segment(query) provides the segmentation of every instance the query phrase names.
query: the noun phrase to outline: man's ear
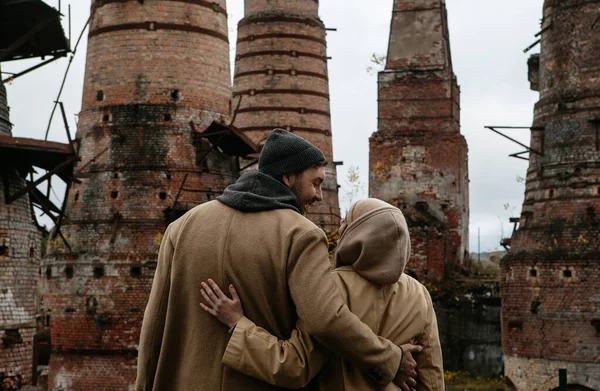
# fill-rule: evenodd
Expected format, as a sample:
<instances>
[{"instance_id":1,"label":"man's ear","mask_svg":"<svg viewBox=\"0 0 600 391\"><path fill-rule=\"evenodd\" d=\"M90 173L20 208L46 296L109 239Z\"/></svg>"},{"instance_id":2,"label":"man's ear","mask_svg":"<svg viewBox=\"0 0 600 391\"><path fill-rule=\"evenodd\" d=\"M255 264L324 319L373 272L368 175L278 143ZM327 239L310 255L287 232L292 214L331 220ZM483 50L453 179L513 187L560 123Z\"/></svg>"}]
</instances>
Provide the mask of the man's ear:
<instances>
[{"instance_id":1,"label":"man's ear","mask_svg":"<svg viewBox=\"0 0 600 391\"><path fill-rule=\"evenodd\" d=\"M282 175L282 180L285 185L289 188L293 188L292 187L295 182L296 177L292 174L293 175L284 175L286 174Z\"/></svg>"}]
</instances>

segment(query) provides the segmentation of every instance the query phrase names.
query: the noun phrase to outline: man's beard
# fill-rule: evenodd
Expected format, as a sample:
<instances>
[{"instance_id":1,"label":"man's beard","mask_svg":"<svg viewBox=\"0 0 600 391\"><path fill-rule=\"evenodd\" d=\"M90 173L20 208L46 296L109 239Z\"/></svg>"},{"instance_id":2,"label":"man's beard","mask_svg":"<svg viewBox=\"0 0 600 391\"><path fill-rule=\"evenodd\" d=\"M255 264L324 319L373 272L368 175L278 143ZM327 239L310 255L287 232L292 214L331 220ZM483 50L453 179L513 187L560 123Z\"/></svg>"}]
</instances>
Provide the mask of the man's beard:
<instances>
[{"instance_id":1,"label":"man's beard","mask_svg":"<svg viewBox=\"0 0 600 391\"><path fill-rule=\"evenodd\" d=\"M300 192L300 188L298 180L292 185L291 189L296 196L298 207L299 205L302 215L306 215L308 208L311 205L307 202L303 202L301 198L299 196Z\"/></svg>"}]
</instances>

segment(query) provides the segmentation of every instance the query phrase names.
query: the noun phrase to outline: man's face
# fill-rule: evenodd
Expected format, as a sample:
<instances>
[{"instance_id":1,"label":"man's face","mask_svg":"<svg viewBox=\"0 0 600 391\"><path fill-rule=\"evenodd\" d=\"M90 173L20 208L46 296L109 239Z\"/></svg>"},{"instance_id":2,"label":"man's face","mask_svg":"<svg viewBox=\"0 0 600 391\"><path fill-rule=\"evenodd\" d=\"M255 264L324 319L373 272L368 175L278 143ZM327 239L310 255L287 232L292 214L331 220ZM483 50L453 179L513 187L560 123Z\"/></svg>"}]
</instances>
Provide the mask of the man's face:
<instances>
[{"instance_id":1,"label":"man's face","mask_svg":"<svg viewBox=\"0 0 600 391\"><path fill-rule=\"evenodd\" d=\"M326 180L325 167L312 167L302 172L299 176L293 175L286 177L284 175L284 181L289 188L294 192L302 208L302 212L306 213L309 207L315 202L319 202L323 200L322 189L322 183Z\"/></svg>"}]
</instances>

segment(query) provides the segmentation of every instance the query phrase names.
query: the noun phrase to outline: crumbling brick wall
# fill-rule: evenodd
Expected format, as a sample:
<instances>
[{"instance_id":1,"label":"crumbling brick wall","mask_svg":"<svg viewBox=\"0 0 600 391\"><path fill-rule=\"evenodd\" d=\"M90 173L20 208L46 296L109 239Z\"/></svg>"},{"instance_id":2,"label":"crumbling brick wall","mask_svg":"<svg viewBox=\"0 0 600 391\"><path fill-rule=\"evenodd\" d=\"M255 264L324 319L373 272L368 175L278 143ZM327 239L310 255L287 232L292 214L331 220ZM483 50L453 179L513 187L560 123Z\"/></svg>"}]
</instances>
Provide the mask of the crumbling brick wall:
<instances>
[{"instance_id":1,"label":"crumbling brick wall","mask_svg":"<svg viewBox=\"0 0 600 391\"><path fill-rule=\"evenodd\" d=\"M540 99L536 106L531 138L531 149L524 201L518 229L511 238L511 251L503 260L501 285L502 299L503 348L505 359L505 374L518 390L546 390L558 386L558 368L567 368L569 383L600 390L600 255L600 102L600 30L594 27L598 22L598 4L579 0L547 0L544 5L540 59L528 62L531 68L532 87L540 92Z\"/></svg>"},{"instance_id":2,"label":"crumbling brick wall","mask_svg":"<svg viewBox=\"0 0 600 391\"><path fill-rule=\"evenodd\" d=\"M53 352L50 363L49 382L51 388L78 390L131 388L135 380L135 364L141 324L154 273L158 248L168 222L195 205L213 199L238 177L237 161L217 151L190 126L193 121L201 132L214 121L227 122L230 116L231 92L227 22L225 0L210 2L174 0L168 1L96 0L92 2L84 89L76 139L81 160L75 168L81 183L74 183L68 195L66 215L61 228L67 243L58 236L51 241L42 269L43 276L44 308L50 319Z\"/></svg>"},{"instance_id":3,"label":"crumbling brick wall","mask_svg":"<svg viewBox=\"0 0 600 391\"><path fill-rule=\"evenodd\" d=\"M339 226L339 210L336 168L333 161L327 59L325 26L318 16L318 0L280 0L276 1L258 0L245 0L245 16L239 23L234 82L234 105L239 105L235 125L247 134L255 143L262 143L273 128L278 127L288 130L308 140L321 149L328 160L327 179L323 187L324 201L312 206L307 217L328 231Z\"/></svg>"},{"instance_id":4,"label":"crumbling brick wall","mask_svg":"<svg viewBox=\"0 0 600 391\"><path fill-rule=\"evenodd\" d=\"M40 256L41 231L35 224L27 194L7 205L5 194L13 194L25 186L25 181L14 166L1 162L0 167L0 384L4 377L19 377L23 384L31 381L32 371L33 339L36 329L36 313L38 297L37 280ZM0 82L0 135L11 136L11 132L5 86Z\"/></svg>"},{"instance_id":5,"label":"crumbling brick wall","mask_svg":"<svg viewBox=\"0 0 600 391\"><path fill-rule=\"evenodd\" d=\"M445 4L440 0L403 1L395 0L386 69L378 74L379 102L378 130L370 137L370 163L369 190L370 196L385 200L401 208L408 220L413 252L407 271L415 276L436 281L443 279L449 267L460 267L468 250L468 169L466 140L460 135L459 90L452 68Z\"/></svg>"}]
</instances>

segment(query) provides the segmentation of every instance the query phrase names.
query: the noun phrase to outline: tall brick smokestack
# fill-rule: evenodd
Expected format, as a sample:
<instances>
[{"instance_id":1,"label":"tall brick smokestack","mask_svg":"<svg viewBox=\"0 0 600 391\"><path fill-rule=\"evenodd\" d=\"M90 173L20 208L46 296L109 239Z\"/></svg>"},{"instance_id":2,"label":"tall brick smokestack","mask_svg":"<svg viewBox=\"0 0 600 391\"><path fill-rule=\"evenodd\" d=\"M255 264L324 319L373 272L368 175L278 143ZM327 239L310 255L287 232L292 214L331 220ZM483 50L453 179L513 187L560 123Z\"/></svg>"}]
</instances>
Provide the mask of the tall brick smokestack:
<instances>
[{"instance_id":1,"label":"tall brick smokestack","mask_svg":"<svg viewBox=\"0 0 600 391\"><path fill-rule=\"evenodd\" d=\"M231 92L227 19L225 1L147 0L93 0L92 4L84 88L77 134L81 161L77 168L81 182L70 189L66 212L67 218L61 225L70 249L59 239L52 242L44 266L48 276L44 281L44 305L49 314L53 349L49 378L50 388L97 390L133 388L136 374L136 357L142 318L152 282L158 249L164 231L175 210L185 210L213 198L238 176L235 159L211 150L211 145L191 129L190 120L202 131L214 120L222 120L229 116Z\"/></svg>"},{"instance_id":2,"label":"tall brick smokestack","mask_svg":"<svg viewBox=\"0 0 600 391\"><path fill-rule=\"evenodd\" d=\"M320 148L328 159L327 179L324 185L324 202L313 205L308 216L313 222L327 230L337 228L339 221L339 208L336 170L333 160L325 26L318 16L318 0L245 0L245 16L239 23L234 83L234 105L241 99L235 125L257 143L262 143L273 128L278 127L289 130L306 139Z\"/></svg>"},{"instance_id":3,"label":"tall brick smokestack","mask_svg":"<svg viewBox=\"0 0 600 391\"><path fill-rule=\"evenodd\" d=\"M540 92L540 101L535 105L529 167L527 172L525 196L518 229L512 236L510 252L503 260L501 282L503 344L505 375L519 390L553 390L559 383L558 368L566 368L569 386L581 385L581 389L600 389L600 66L600 33L598 3L575 0L546 0L544 4L540 54L529 61L532 87Z\"/></svg>"},{"instance_id":4,"label":"tall brick smokestack","mask_svg":"<svg viewBox=\"0 0 600 391\"><path fill-rule=\"evenodd\" d=\"M459 90L452 66L445 3L441 0L395 0L394 5L386 67L378 76L379 100L379 114L378 129L370 139L370 166L369 189L370 196L385 200L401 208L408 220L411 231L413 258L408 268L419 277L436 281L442 279L448 267L460 267L468 251L469 199L467 149L466 141L460 133Z\"/></svg>"},{"instance_id":5,"label":"tall brick smokestack","mask_svg":"<svg viewBox=\"0 0 600 391\"><path fill-rule=\"evenodd\" d=\"M25 181L19 173L18 167L0 159L0 383L4 376L13 376L20 375L25 383L31 381L32 367L33 338L36 331L36 313L37 289L36 284L39 265L41 233L34 222L30 206L29 196L25 195L7 205L6 193L12 194L25 187ZM0 79L0 136L12 136L6 90L4 85Z\"/></svg>"}]
</instances>

